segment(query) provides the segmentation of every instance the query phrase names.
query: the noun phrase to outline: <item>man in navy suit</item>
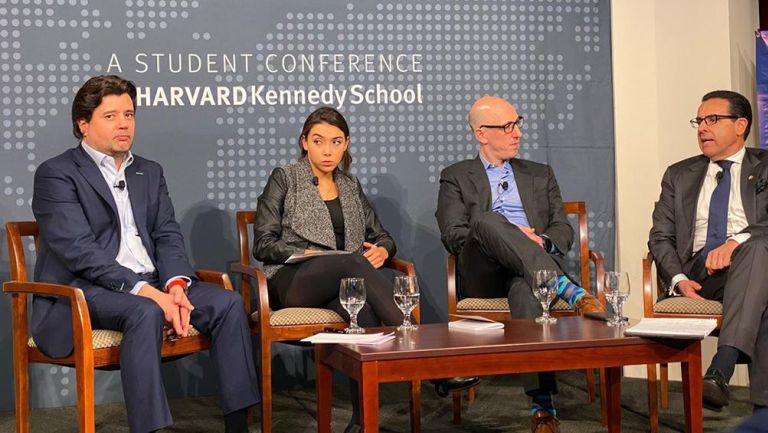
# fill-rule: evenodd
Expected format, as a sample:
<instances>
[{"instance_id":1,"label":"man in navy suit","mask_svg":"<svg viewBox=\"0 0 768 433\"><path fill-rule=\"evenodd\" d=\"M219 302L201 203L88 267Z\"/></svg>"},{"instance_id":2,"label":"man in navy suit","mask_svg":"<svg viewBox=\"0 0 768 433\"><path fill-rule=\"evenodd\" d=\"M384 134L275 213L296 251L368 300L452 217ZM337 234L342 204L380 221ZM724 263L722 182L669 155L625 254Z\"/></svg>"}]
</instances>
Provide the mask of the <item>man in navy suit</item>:
<instances>
[{"instance_id":1,"label":"man in navy suit","mask_svg":"<svg viewBox=\"0 0 768 433\"><path fill-rule=\"evenodd\" d=\"M40 242L35 274L36 281L73 285L84 289L93 328L117 330L123 333L120 358L122 383L131 432L140 433L156 431L172 424L160 370L162 340L168 334L187 336L192 326L212 339L210 352L216 371L227 432L248 432L246 409L259 402L257 377L255 373L247 316L238 294L197 280L188 259L160 164L131 153L135 127L136 88L132 82L116 76L98 76L87 81L75 96L72 108L73 131L79 145L41 164L35 175L32 209L39 226ZM33 302L31 332L41 352L54 358L66 356L73 351L72 319L67 299L36 296Z\"/></svg>"}]
</instances>

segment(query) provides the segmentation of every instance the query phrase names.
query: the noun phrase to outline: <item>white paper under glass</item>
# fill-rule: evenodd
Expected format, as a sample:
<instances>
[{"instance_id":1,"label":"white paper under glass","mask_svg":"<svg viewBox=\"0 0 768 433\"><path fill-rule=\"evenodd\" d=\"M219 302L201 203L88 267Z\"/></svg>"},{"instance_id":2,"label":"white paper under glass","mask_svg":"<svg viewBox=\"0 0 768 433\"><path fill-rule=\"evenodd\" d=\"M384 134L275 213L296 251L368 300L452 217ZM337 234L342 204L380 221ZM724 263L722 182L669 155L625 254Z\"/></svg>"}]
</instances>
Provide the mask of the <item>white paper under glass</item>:
<instances>
[{"instance_id":1,"label":"white paper under glass","mask_svg":"<svg viewBox=\"0 0 768 433\"><path fill-rule=\"evenodd\" d=\"M556 271L552 270L537 270L534 275L535 283L533 290L534 295L541 305L543 311L542 316L535 319L536 323L551 324L557 322L557 319L551 316L549 310L551 304L557 293L557 285L558 275Z\"/></svg>"},{"instance_id":2,"label":"white paper under glass","mask_svg":"<svg viewBox=\"0 0 768 433\"><path fill-rule=\"evenodd\" d=\"M628 320L623 317L623 306L629 296L630 292L629 276L627 272L606 272L604 276L604 290L607 301L611 304L613 312L613 317L608 323L609 326L619 327L629 324Z\"/></svg>"},{"instance_id":3,"label":"white paper under glass","mask_svg":"<svg viewBox=\"0 0 768 433\"><path fill-rule=\"evenodd\" d=\"M400 275L395 277L394 294L394 301L405 317L402 324L397 330L410 330L418 327L411 322L411 313L419 302L419 288L416 276Z\"/></svg>"},{"instance_id":4,"label":"white paper under glass","mask_svg":"<svg viewBox=\"0 0 768 433\"><path fill-rule=\"evenodd\" d=\"M366 331L357 324L357 316L359 312L364 306L366 298L365 284L363 278L342 278L340 282L339 298L342 306L350 315L350 327L346 329L346 333L353 334L361 334Z\"/></svg>"}]
</instances>

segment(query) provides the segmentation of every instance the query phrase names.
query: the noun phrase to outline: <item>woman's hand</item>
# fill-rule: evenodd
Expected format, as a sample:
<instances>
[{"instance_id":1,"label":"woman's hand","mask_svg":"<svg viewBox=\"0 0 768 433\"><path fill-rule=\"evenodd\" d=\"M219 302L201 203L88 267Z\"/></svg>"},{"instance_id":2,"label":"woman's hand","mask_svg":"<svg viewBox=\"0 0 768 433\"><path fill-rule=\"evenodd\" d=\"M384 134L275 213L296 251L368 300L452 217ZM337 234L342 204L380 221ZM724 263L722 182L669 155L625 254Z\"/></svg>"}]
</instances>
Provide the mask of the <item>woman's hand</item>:
<instances>
[{"instance_id":1,"label":"woman's hand","mask_svg":"<svg viewBox=\"0 0 768 433\"><path fill-rule=\"evenodd\" d=\"M363 255L371 264L375 268L380 268L385 262L389 257L389 252L384 248L376 245L367 241L363 243L363 248L366 250Z\"/></svg>"}]
</instances>

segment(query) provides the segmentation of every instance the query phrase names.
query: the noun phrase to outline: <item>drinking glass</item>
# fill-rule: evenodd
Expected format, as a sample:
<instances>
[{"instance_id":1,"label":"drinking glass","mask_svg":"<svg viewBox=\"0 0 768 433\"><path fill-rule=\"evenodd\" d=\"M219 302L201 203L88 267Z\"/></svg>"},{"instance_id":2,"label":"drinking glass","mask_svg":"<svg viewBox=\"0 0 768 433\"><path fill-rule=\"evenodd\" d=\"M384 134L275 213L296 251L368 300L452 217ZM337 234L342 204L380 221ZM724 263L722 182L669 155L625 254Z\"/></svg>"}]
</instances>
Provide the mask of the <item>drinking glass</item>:
<instances>
[{"instance_id":1,"label":"drinking glass","mask_svg":"<svg viewBox=\"0 0 768 433\"><path fill-rule=\"evenodd\" d=\"M342 278L340 282L339 298L342 306L350 314L350 327L346 329L346 333L353 334L361 334L366 331L357 324L357 316L359 312L365 304L366 296L365 286L363 278Z\"/></svg>"},{"instance_id":2,"label":"drinking glass","mask_svg":"<svg viewBox=\"0 0 768 433\"><path fill-rule=\"evenodd\" d=\"M611 304L613 312L613 317L608 323L609 326L619 327L627 325L628 321L623 317L623 305L629 297L630 291L629 277L627 272L619 272L611 271L604 274L604 289L606 296L606 300Z\"/></svg>"},{"instance_id":3,"label":"drinking glass","mask_svg":"<svg viewBox=\"0 0 768 433\"><path fill-rule=\"evenodd\" d=\"M536 323L549 324L556 323L557 319L551 316L549 312L551 302L553 301L557 293L557 287L558 275L556 271L552 270L537 270L534 275L535 277L535 285L533 288L533 292L536 298L541 304L543 312L541 317L535 319Z\"/></svg>"},{"instance_id":4,"label":"drinking glass","mask_svg":"<svg viewBox=\"0 0 768 433\"><path fill-rule=\"evenodd\" d=\"M405 317L402 324L397 330L411 330L417 328L411 321L411 312L419 304L419 288L416 276L400 275L395 277L394 294L394 301Z\"/></svg>"}]
</instances>

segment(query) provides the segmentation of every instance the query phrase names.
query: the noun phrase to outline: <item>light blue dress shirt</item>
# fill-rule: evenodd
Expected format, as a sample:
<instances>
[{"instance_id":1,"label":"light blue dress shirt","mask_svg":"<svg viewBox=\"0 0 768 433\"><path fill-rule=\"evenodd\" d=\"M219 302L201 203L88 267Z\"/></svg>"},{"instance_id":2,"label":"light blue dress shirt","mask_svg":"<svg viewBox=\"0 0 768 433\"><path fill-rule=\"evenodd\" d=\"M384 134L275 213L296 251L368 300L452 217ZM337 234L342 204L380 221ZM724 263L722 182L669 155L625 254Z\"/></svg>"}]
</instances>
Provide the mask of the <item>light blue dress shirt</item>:
<instances>
[{"instance_id":1,"label":"light blue dress shirt","mask_svg":"<svg viewBox=\"0 0 768 433\"><path fill-rule=\"evenodd\" d=\"M488 162L480 154L480 159L484 167L489 180L492 197L491 211L501 213L512 225L530 227L520 196L512 168L509 161L505 161L501 168Z\"/></svg>"}]
</instances>

